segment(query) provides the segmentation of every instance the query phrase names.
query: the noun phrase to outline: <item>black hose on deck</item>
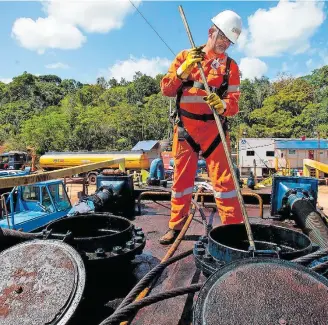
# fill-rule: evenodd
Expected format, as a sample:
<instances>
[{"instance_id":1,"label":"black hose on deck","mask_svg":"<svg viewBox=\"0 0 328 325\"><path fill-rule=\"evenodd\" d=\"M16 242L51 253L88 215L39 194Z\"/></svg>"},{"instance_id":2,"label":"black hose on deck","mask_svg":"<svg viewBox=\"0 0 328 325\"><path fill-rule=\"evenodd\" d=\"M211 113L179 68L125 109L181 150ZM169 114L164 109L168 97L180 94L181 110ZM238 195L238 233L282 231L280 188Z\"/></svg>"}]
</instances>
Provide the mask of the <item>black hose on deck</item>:
<instances>
[{"instance_id":1,"label":"black hose on deck","mask_svg":"<svg viewBox=\"0 0 328 325\"><path fill-rule=\"evenodd\" d=\"M179 287L173 290L154 295L147 297L143 299L130 304L116 312L112 315L100 323L99 325L110 325L119 324L120 322L125 320L142 308L160 301L168 299L182 295L199 291L204 284L194 284L187 287Z\"/></svg>"},{"instance_id":2,"label":"black hose on deck","mask_svg":"<svg viewBox=\"0 0 328 325\"><path fill-rule=\"evenodd\" d=\"M153 280L155 276L159 276L164 270L167 266L192 254L193 253L193 249L191 249L175 256L169 259L165 262L161 263L157 265L144 276L129 293L124 299L118 307L114 313L115 313L120 309L125 307L134 301L138 294Z\"/></svg>"},{"instance_id":3,"label":"black hose on deck","mask_svg":"<svg viewBox=\"0 0 328 325\"><path fill-rule=\"evenodd\" d=\"M297 200L292 203L291 210L295 218L295 222L310 239L315 243L322 249L328 248L328 229L322 219L320 214L316 211L314 207L309 200L302 200Z\"/></svg>"}]
</instances>

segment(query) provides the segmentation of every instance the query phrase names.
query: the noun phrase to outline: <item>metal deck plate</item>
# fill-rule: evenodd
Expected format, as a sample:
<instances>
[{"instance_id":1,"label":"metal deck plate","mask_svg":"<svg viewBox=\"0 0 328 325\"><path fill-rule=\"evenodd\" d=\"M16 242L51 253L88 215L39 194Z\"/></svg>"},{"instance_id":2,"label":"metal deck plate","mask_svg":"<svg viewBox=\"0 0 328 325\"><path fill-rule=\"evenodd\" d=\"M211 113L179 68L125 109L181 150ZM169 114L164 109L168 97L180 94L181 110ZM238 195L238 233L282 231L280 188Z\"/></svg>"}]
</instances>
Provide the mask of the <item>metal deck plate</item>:
<instances>
[{"instance_id":1,"label":"metal deck plate","mask_svg":"<svg viewBox=\"0 0 328 325\"><path fill-rule=\"evenodd\" d=\"M236 261L231 263L211 276L202 289L197 300L194 316L194 325L242 325L246 324L259 325L269 324L276 325L326 325L328 318L328 311L326 307L328 299L328 283L327 279L308 269L295 263L274 259L257 258Z\"/></svg>"},{"instance_id":2,"label":"metal deck plate","mask_svg":"<svg viewBox=\"0 0 328 325\"><path fill-rule=\"evenodd\" d=\"M74 249L62 242L49 240L45 241L38 240L16 245L0 253L0 323L3 325L29 325L54 324L61 325L66 324L75 311L81 299L85 283L85 271L82 259Z\"/></svg>"}]
</instances>

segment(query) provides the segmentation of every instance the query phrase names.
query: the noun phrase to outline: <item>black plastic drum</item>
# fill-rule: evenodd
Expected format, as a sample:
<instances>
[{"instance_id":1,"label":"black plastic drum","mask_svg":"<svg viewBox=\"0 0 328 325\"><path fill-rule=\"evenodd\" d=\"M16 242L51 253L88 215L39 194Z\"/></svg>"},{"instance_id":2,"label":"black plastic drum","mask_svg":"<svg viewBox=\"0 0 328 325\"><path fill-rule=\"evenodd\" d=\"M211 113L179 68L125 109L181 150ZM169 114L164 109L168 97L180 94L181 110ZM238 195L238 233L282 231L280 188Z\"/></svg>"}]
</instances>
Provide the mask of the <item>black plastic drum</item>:
<instances>
[{"instance_id":1,"label":"black plastic drum","mask_svg":"<svg viewBox=\"0 0 328 325\"><path fill-rule=\"evenodd\" d=\"M50 240L46 241L37 240L20 244L12 247L0 253L0 325L37 325L44 324L61 325L68 324L70 320L75 313L82 298L85 286L85 270L83 262L79 254L70 246L62 242Z\"/></svg>"},{"instance_id":2,"label":"black plastic drum","mask_svg":"<svg viewBox=\"0 0 328 325\"><path fill-rule=\"evenodd\" d=\"M199 294L194 311L194 325L267 325L328 325L328 280L320 275L298 264L287 261L269 258L253 258L251 259L242 259L228 264L213 274L204 285Z\"/></svg>"}]
</instances>

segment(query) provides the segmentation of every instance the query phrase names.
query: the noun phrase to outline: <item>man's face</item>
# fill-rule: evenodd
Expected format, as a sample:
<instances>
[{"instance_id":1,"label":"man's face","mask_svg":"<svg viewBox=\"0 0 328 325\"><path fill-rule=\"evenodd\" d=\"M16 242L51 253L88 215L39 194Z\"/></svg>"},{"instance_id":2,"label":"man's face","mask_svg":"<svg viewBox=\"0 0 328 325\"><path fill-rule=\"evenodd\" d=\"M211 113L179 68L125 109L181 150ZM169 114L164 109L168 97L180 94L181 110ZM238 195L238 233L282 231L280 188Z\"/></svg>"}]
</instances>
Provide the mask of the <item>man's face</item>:
<instances>
[{"instance_id":1,"label":"man's face","mask_svg":"<svg viewBox=\"0 0 328 325\"><path fill-rule=\"evenodd\" d=\"M209 37L210 45L213 51L218 54L222 54L223 53L227 50L231 43L229 39L216 27L213 27L211 28L212 32Z\"/></svg>"}]
</instances>

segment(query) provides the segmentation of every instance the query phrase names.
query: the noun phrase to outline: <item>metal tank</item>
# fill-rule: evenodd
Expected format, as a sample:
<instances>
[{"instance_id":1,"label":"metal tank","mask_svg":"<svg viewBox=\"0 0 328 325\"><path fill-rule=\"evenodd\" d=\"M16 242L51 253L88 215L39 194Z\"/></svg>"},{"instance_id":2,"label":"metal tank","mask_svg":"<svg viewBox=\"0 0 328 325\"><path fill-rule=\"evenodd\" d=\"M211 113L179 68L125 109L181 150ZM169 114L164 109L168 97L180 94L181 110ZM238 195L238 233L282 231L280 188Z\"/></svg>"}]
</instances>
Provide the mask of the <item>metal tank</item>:
<instances>
[{"instance_id":1,"label":"metal tank","mask_svg":"<svg viewBox=\"0 0 328 325\"><path fill-rule=\"evenodd\" d=\"M54 169L72 167L86 164L99 162L107 160L112 160L116 159L125 158L125 169L147 169L150 167L150 163L148 155L143 151L115 151L113 152L50 152L45 154L40 157L40 167L46 170L50 170ZM119 168L118 164L116 165L111 165L110 168Z\"/></svg>"}]
</instances>

